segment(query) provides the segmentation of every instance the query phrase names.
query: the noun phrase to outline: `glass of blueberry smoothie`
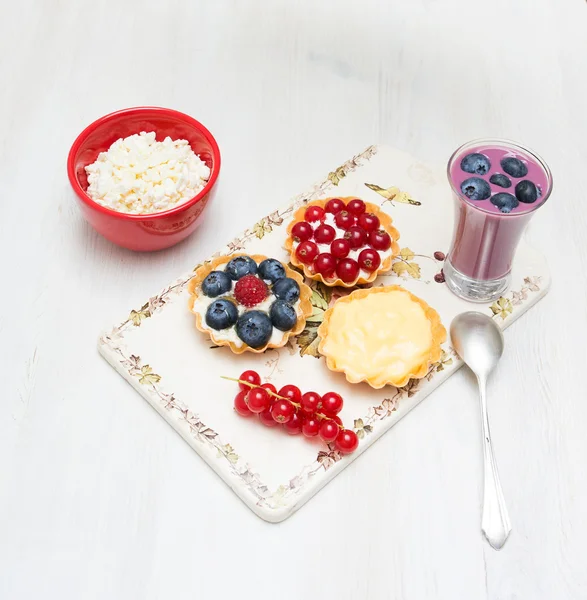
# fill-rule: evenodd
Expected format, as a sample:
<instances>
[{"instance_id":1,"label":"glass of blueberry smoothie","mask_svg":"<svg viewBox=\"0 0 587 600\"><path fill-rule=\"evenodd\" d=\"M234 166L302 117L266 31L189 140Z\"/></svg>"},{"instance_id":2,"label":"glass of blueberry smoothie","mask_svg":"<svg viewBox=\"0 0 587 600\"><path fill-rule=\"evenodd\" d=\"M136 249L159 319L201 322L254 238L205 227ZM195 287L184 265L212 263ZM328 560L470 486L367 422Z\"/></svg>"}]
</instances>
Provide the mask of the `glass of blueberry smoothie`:
<instances>
[{"instance_id":1,"label":"glass of blueberry smoothie","mask_svg":"<svg viewBox=\"0 0 587 600\"><path fill-rule=\"evenodd\" d=\"M509 141L493 139L471 141L457 149L450 159L447 168L449 182L454 192L455 206L455 229L452 244L444 265L444 275L447 285L457 295L472 302L487 302L498 298L509 286L512 263L519 240L532 215L550 196L552 189L552 175L546 163L537 155L528 149Z\"/></svg>"}]
</instances>

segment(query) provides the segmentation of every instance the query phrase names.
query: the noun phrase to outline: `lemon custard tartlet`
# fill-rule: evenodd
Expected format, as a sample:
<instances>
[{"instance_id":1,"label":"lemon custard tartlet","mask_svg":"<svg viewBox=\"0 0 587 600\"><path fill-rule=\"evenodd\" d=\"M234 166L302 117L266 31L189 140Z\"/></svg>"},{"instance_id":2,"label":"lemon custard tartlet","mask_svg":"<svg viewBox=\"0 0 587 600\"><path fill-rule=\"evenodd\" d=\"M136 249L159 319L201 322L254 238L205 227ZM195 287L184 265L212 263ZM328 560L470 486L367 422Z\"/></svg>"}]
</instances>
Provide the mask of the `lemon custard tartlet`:
<instances>
[{"instance_id":1,"label":"lemon custard tartlet","mask_svg":"<svg viewBox=\"0 0 587 600\"><path fill-rule=\"evenodd\" d=\"M438 313L423 301L399 285L357 290L345 297L340 298L324 315L324 319L317 332L320 338L319 351L326 359L328 368L334 371L343 372L350 383L365 381L377 389L390 385L401 387L407 384L409 380L426 377L431 364L439 360L441 355L441 345L446 339L446 331L441 322Z\"/></svg>"},{"instance_id":2,"label":"lemon custard tartlet","mask_svg":"<svg viewBox=\"0 0 587 600\"><path fill-rule=\"evenodd\" d=\"M196 318L196 325L199 330L208 334L216 345L227 346L237 354L247 351L262 352L269 348L277 348L285 345L290 336L299 334L304 328L306 319L312 312L310 288L304 283L301 275L275 259L259 255L238 254L219 257L199 268L188 285L190 295L189 308Z\"/></svg>"},{"instance_id":3,"label":"lemon custard tartlet","mask_svg":"<svg viewBox=\"0 0 587 600\"><path fill-rule=\"evenodd\" d=\"M377 206L355 197L326 198L311 202L297 210L287 230L286 249L290 254L291 264L302 269L306 277L320 281L329 286L341 286L348 287L373 282L378 274L391 270L392 260L399 252L399 233L392 224L392 218Z\"/></svg>"}]
</instances>

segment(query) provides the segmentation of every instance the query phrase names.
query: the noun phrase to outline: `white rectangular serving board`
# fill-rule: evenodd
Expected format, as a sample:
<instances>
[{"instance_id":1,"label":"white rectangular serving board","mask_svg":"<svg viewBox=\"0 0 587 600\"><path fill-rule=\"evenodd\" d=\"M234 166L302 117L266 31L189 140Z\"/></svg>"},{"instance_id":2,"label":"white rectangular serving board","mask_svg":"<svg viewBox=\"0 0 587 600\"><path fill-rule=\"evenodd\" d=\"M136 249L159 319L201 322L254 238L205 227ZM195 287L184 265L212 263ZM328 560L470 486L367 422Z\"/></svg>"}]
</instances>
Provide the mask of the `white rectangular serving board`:
<instances>
[{"instance_id":1,"label":"white rectangular serving board","mask_svg":"<svg viewBox=\"0 0 587 600\"><path fill-rule=\"evenodd\" d=\"M196 330L193 315L189 312L186 285L194 273L188 273L130 313L126 319L99 339L99 352L167 421L259 517L274 523L287 518L461 366L447 342L441 363L433 365L426 379L410 382L406 388L373 390L366 384L350 385L341 374L329 372L323 359L316 357L314 338L325 308L346 290L326 289L312 282L314 311L305 331L285 347L258 355L248 352L237 357L227 347L215 348L207 336ZM433 280L443 264L434 258L435 251L447 252L453 227L452 195L443 170L435 170L400 151L374 145L329 174L325 180L248 229L217 254L241 251L270 256L288 262L288 257L283 247L287 225L295 208L311 200L332 196L357 196L379 205L391 215L400 233L401 254L394 271L379 278L374 285L401 284L437 309L447 330L454 315L466 310L479 310L492 316L504 329L545 295L551 282L545 258L522 242L516 257L511 290L494 305L473 305L456 298L443 283ZM341 416L346 427L354 427L360 438L359 450L349 456L341 456L319 441L288 435L279 428L266 428L254 418L246 419L237 415L232 408L238 385L220 378L221 374L235 377L250 367L279 387L287 383L300 383L304 391L338 391L346 401ZM422 205L386 202L385 197L365 184L385 189L396 185Z\"/></svg>"}]
</instances>

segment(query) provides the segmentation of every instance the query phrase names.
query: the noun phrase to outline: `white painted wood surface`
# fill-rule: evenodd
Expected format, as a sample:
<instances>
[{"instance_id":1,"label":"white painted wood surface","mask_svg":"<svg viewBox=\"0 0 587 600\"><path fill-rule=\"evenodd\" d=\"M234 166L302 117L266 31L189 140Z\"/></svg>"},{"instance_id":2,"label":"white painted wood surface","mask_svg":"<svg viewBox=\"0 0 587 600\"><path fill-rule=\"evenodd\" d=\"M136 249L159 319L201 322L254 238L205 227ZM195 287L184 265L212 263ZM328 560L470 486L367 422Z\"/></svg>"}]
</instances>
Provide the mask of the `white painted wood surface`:
<instances>
[{"instance_id":1,"label":"white painted wood surface","mask_svg":"<svg viewBox=\"0 0 587 600\"><path fill-rule=\"evenodd\" d=\"M0 170L2 285L0 320L2 396L0 402L0 598L120 599L229 598L447 599L560 600L586 598L587 395L582 377L587 363L587 222L584 195L587 148L587 7L582 0L449 0L195 1L28 1L0 4ZM504 550L495 554L480 536L481 448L474 384L464 371L457 374L291 519L277 527L259 521L137 394L100 359L94 347L98 330L236 234L246 224L299 191L347 156L376 141L399 147L438 164L462 141L487 135L510 137L536 148L551 165L557 183L553 199L536 215L528 236L549 253L553 275L552 291L527 317L507 331L507 354L490 388L492 432L514 530ZM218 196L207 212L206 226L181 246L158 254L134 254L111 246L82 222L65 176L65 156L74 137L91 120L114 109L140 104L171 106L200 118L217 136L224 158Z\"/></svg>"}]
</instances>

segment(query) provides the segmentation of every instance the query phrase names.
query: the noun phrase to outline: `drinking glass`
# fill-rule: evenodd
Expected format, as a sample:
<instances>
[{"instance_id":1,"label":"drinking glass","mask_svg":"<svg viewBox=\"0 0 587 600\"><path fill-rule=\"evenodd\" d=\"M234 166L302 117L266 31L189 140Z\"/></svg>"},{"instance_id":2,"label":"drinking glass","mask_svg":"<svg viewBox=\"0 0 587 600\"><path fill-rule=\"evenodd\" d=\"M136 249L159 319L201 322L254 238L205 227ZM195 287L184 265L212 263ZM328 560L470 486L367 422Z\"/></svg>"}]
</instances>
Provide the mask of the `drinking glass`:
<instances>
[{"instance_id":1,"label":"drinking glass","mask_svg":"<svg viewBox=\"0 0 587 600\"><path fill-rule=\"evenodd\" d=\"M510 141L498 139L483 139L470 142L457 149L450 158L447 169L448 179L453 191L455 210L455 225L452 243L444 267L444 276L449 289L458 296L473 302L489 302L498 298L510 287L511 271L516 249L523 232L534 213L545 203L552 191L552 174L543 159L529 149ZM505 189L491 185L492 194L503 192L515 194L515 184L524 179L534 179L541 182L540 195L533 204L520 204L516 210L508 213L501 212L487 200L476 202L465 195L456 181L457 177L478 176L461 172L460 161L466 156L474 152L507 151L507 155L521 158L528 165L528 174L522 178L511 178L512 182L510 189ZM492 165L492 172L501 171L499 162ZM490 172L479 176L489 183Z\"/></svg>"}]
</instances>

